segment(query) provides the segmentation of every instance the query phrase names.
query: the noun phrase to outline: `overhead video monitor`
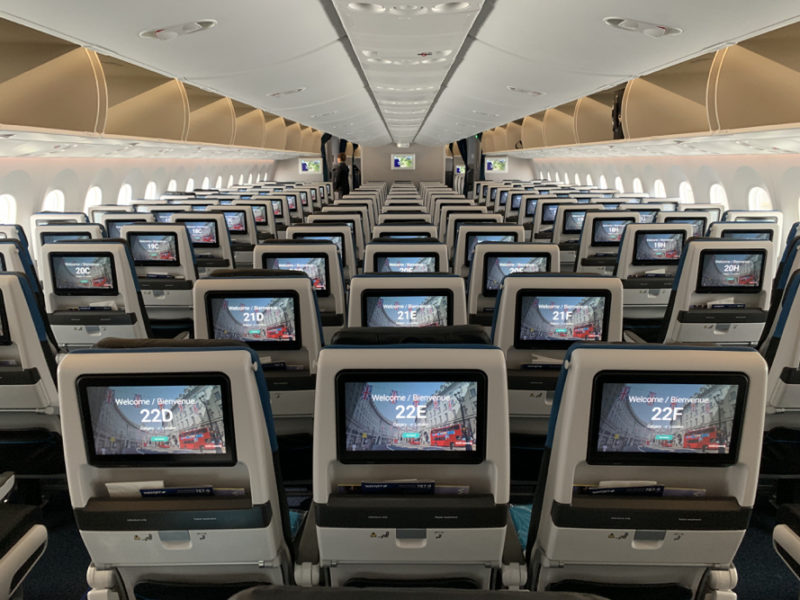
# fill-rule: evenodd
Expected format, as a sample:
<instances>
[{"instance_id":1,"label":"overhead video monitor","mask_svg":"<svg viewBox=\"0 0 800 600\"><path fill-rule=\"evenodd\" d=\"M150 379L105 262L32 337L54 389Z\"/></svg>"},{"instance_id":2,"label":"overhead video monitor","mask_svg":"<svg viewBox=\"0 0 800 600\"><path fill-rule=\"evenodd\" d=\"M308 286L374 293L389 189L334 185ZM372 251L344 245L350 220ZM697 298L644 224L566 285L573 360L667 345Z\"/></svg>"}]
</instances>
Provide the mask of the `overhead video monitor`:
<instances>
[{"instance_id":1,"label":"overhead video monitor","mask_svg":"<svg viewBox=\"0 0 800 600\"><path fill-rule=\"evenodd\" d=\"M415 154L391 154L391 170L415 170Z\"/></svg>"},{"instance_id":2,"label":"overhead video monitor","mask_svg":"<svg viewBox=\"0 0 800 600\"><path fill-rule=\"evenodd\" d=\"M519 210L521 203L523 194L519 193L515 193L511 195L511 210Z\"/></svg>"},{"instance_id":3,"label":"overhead video monitor","mask_svg":"<svg viewBox=\"0 0 800 600\"><path fill-rule=\"evenodd\" d=\"M591 464L638 464L658 466L712 466L734 464L737 459L748 379L745 375L737 373L672 372L666 373L618 372L600 372L594 379L587 460Z\"/></svg>"},{"instance_id":4,"label":"overhead video monitor","mask_svg":"<svg viewBox=\"0 0 800 600\"><path fill-rule=\"evenodd\" d=\"M41 232L40 235L41 243L44 244L67 242L79 240L88 240L92 239L91 234L87 232L74 232L70 233L66 232L61 233L47 232Z\"/></svg>"},{"instance_id":5,"label":"overhead video monitor","mask_svg":"<svg viewBox=\"0 0 800 600\"><path fill-rule=\"evenodd\" d=\"M240 210L233 210L231 211L227 210L223 212L227 228L230 234L237 235L247 234L246 216L245 209Z\"/></svg>"},{"instance_id":6,"label":"overhead video monitor","mask_svg":"<svg viewBox=\"0 0 800 600\"><path fill-rule=\"evenodd\" d=\"M635 236L635 245L632 265L653 265L678 264L685 240L685 232L661 232L655 233L639 231Z\"/></svg>"},{"instance_id":7,"label":"overhead video monitor","mask_svg":"<svg viewBox=\"0 0 800 600\"><path fill-rule=\"evenodd\" d=\"M98 467L213 466L233 465L236 461L230 381L223 373L159 375L150 373L108 376L92 375L81 376L77 382L80 410L89 465Z\"/></svg>"},{"instance_id":8,"label":"overhead video monitor","mask_svg":"<svg viewBox=\"0 0 800 600\"><path fill-rule=\"evenodd\" d=\"M611 296L609 290L549 290L545 292L525 290L518 293L516 304L515 323L515 348L564 348L576 341L607 341Z\"/></svg>"},{"instance_id":9,"label":"overhead video monitor","mask_svg":"<svg viewBox=\"0 0 800 600\"><path fill-rule=\"evenodd\" d=\"M219 242L217 228L217 223L215 220L183 219L179 218L175 222L182 223L186 226L193 246L198 247L219 247Z\"/></svg>"},{"instance_id":10,"label":"overhead video monitor","mask_svg":"<svg viewBox=\"0 0 800 600\"><path fill-rule=\"evenodd\" d=\"M532 217L534 216L538 202L538 198L527 198L525 205L525 216Z\"/></svg>"},{"instance_id":11,"label":"overhead video monitor","mask_svg":"<svg viewBox=\"0 0 800 600\"><path fill-rule=\"evenodd\" d=\"M270 270L300 271L306 273L312 281L313 286L318 296L329 296L328 282L330 278L327 254L322 253L318 254L314 253L300 254L277 254L263 255L263 267Z\"/></svg>"},{"instance_id":12,"label":"overhead video monitor","mask_svg":"<svg viewBox=\"0 0 800 600\"><path fill-rule=\"evenodd\" d=\"M297 196L294 194L286 194L287 204L290 211L296 211L297 209Z\"/></svg>"},{"instance_id":13,"label":"overhead video monitor","mask_svg":"<svg viewBox=\"0 0 800 600\"><path fill-rule=\"evenodd\" d=\"M283 215L283 204L281 200L272 200L271 203L272 203L273 213L275 217L281 218Z\"/></svg>"},{"instance_id":14,"label":"overhead video monitor","mask_svg":"<svg viewBox=\"0 0 800 600\"><path fill-rule=\"evenodd\" d=\"M128 236L132 257L136 266L179 266L177 234L173 232L157 233L142 233L130 232Z\"/></svg>"},{"instance_id":15,"label":"overhead video monitor","mask_svg":"<svg viewBox=\"0 0 800 600\"><path fill-rule=\"evenodd\" d=\"M294 233L293 239L324 241L334 243L341 260L343 256L344 236L340 233L320 234L304 233Z\"/></svg>"},{"instance_id":16,"label":"overhead video monitor","mask_svg":"<svg viewBox=\"0 0 800 600\"><path fill-rule=\"evenodd\" d=\"M580 234L582 230L587 210L565 210L564 211L562 233L567 234Z\"/></svg>"},{"instance_id":17,"label":"overhead video monitor","mask_svg":"<svg viewBox=\"0 0 800 600\"><path fill-rule=\"evenodd\" d=\"M772 230L722 230L721 239L750 240L767 240L771 241L773 233Z\"/></svg>"},{"instance_id":18,"label":"overhead video monitor","mask_svg":"<svg viewBox=\"0 0 800 600\"><path fill-rule=\"evenodd\" d=\"M374 256L374 271L382 273L433 273L438 271L439 266L438 261L439 257L437 253L430 253L418 252L411 254L391 252L376 252Z\"/></svg>"},{"instance_id":19,"label":"overhead video monitor","mask_svg":"<svg viewBox=\"0 0 800 600\"><path fill-rule=\"evenodd\" d=\"M466 235L466 246L465 265L470 265L477 245L486 242L514 242L518 241L515 233L500 234L498 233L490 233L468 232Z\"/></svg>"},{"instance_id":20,"label":"overhead video monitor","mask_svg":"<svg viewBox=\"0 0 800 600\"><path fill-rule=\"evenodd\" d=\"M765 259L765 250L742 251L726 250L702 250L700 260L700 268L696 290L700 293L724 293L728 292L747 293L758 293L761 289Z\"/></svg>"},{"instance_id":21,"label":"overhead video monitor","mask_svg":"<svg viewBox=\"0 0 800 600\"><path fill-rule=\"evenodd\" d=\"M499 201L499 205L504 207L507 203L508 195L509 194L508 190L504 190L500 192Z\"/></svg>"},{"instance_id":22,"label":"overhead video monitor","mask_svg":"<svg viewBox=\"0 0 800 600\"><path fill-rule=\"evenodd\" d=\"M488 172L500 173L504 173L508 172L508 157L492 157L485 159L485 170Z\"/></svg>"},{"instance_id":23,"label":"overhead video monitor","mask_svg":"<svg viewBox=\"0 0 800 600\"><path fill-rule=\"evenodd\" d=\"M263 291L251 292L231 291L229 292L208 292L205 297L209 336L212 339L228 339L246 342L255 349L295 350L301 347L298 295L294 291L277 292Z\"/></svg>"},{"instance_id":24,"label":"overhead video monitor","mask_svg":"<svg viewBox=\"0 0 800 600\"><path fill-rule=\"evenodd\" d=\"M322 160L314 158L315 159L301 158L299 160L299 174L318 174L322 172Z\"/></svg>"},{"instance_id":25,"label":"overhead video monitor","mask_svg":"<svg viewBox=\"0 0 800 600\"><path fill-rule=\"evenodd\" d=\"M548 272L550 268L550 254L524 253L499 253L489 252L484 255L484 278L482 292L483 296L496 296L502 284L504 278L508 275L516 273L533 273Z\"/></svg>"},{"instance_id":26,"label":"overhead video monitor","mask_svg":"<svg viewBox=\"0 0 800 600\"><path fill-rule=\"evenodd\" d=\"M706 218L702 217L695 218L675 217L666 217L664 220L665 223L690 224L693 230L692 237L703 237L706 227Z\"/></svg>"},{"instance_id":27,"label":"overhead video monitor","mask_svg":"<svg viewBox=\"0 0 800 600\"><path fill-rule=\"evenodd\" d=\"M110 219L106 221L105 225L109 238L121 238L121 228L127 225L146 223L146 219L130 219L122 220Z\"/></svg>"},{"instance_id":28,"label":"overhead video monitor","mask_svg":"<svg viewBox=\"0 0 800 600\"><path fill-rule=\"evenodd\" d=\"M476 464L484 461L486 450L487 381L484 372L472 370L358 370L338 372L336 382L337 458L343 464L369 463L386 464L401 463Z\"/></svg>"},{"instance_id":29,"label":"overhead video monitor","mask_svg":"<svg viewBox=\"0 0 800 600\"><path fill-rule=\"evenodd\" d=\"M451 326L453 322L453 295L451 290L422 290L389 289L365 291L362 295L362 326L371 327L428 327Z\"/></svg>"},{"instance_id":30,"label":"overhead video monitor","mask_svg":"<svg viewBox=\"0 0 800 600\"><path fill-rule=\"evenodd\" d=\"M618 246L621 240L627 225L631 224L635 221L630 218L598 218L593 221L592 246Z\"/></svg>"},{"instance_id":31,"label":"overhead video monitor","mask_svg":"<svg viewBox=\"0 0 800 600\"><path fill-rule=\"evenodd\" d=\"M112 254L108 252L53 252L49 256L55 295L114 295L118 293Z\"/></svg>"}]
</instances>

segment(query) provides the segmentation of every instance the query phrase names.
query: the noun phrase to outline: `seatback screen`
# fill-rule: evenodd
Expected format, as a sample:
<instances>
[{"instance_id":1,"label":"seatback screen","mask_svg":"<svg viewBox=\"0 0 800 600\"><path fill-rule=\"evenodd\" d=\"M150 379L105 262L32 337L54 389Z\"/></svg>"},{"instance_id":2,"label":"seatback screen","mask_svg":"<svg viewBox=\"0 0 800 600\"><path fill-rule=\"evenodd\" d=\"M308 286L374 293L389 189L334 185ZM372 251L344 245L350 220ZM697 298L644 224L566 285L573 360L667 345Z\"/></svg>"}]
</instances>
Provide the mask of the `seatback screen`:
<instances>
[{"instance_id":1,"label":"seatback screen","mask_svg":"<svg viewBox=\"0 0 800 600\"><path fill-rule=\"evenodd\" d=\"M232 234L247 234L246 214L244 210L228 211L227 210L223 212L228 231Z\"/></svg>"},{"instance_id":2,"label":"seatback screen","mask_svg":"<svg viewBox=\"0 0 800 600\"><path fill-rule=\"evenodd\" d=\"M182 223L186 226L188 232L193 246L200 247L219 247L217 231L217 222L214 220L188 220L178 219L177 222Z\"/></svg>"},{"instance_id":3,"label":"seatback screen","mask_svg":"<svg viewBox=\"0 0 800 600\"><path fill-rule=\"evenodd\" d=\"M478 244L486 242L513 242L517 241L516 234L512 233L504 234L498 234L471 232L466 233L466 242L465 265L470 265L474 255L475 249Z\"/></svg>"},{"instance_id":4,"label":"seatback screen","mask_svg":"<svg viewBox=\"0 0 800 600\"><path fill-rule=\"evenodd\" d=\"M283 216L283 204L281 200L271 200L273 211L274 216L279 218Z\"/></svg>"},{"instance_id":5,"label":"seatback screen","mask_svg":"<svg viewBox=\"0 0 800 600\"><path fill-rule=\"evenodd\" d=\"M256 224L264 224L268 223L268 219L265 205L250 205L254 219Z\"/></svg>"},{"instance_id":6,"label":"seatback screen","mask_svg":"<svg viewBox=\"0 0 800 600\"><path fill-rule=\"evenodd\" d=\"M77 382L81 414L84 425L89 464L97 466L150 466L229 465L235 463L235 449L232 418L230 382L221 372L208 374L103 376L82 376Z\"/></svg>"},{"instance_id":7,"label":"seatback screen","mask_svg":"<svg viewBox=\"0 0 800 600\"><path fill-rule=\"evenodd\" d=\"M42 244L65 242L79 240L88 240L92 239L91 234L87 232L62 233L42 232L40 235Z\"/></svg>"},{"instance_id":8,"label":"seatback screen","mask_svg":"<svg viewBox=\"0 0 800 600\"><path fill-rule=\"evenodd\" d=\"M511 209L514 210L519 210L519 209L521 205L522 198L522 194L516 193L518 194L512 194L511 197Z\"/></svg>"},{"instance_id":9,"label":"seatback screen","mask_svg":"<svg viewBox=\"0 0 800 600\"><path fill-rule=\"evenodd\" d=\"M745 252L703 250L701 254L699 275L696 291L702 293L728 292L751 293L760 292L764 268L765 250Z\"/></svg>"},{"instance_id":10,"label":"seatback screen","mask_svg":"<svg viewBox=\"0 0 800 600\"><path fill-rule=\"evenodd\" d=\"M507 202L508 194L508 190L504 190L500 192L499 201L499 205L501 206L505 206Z\"/></svg>"},{"instance_id":11,"label":"seatback screen","mask_svg":"<svg viewBox=\"0 0 800 600\"><path fill-rule=\"evenodd\" d=\"M302 207L303 206L307 206L308 204L308 193L304 191L300 191L299 194Z\"/></svg>"},{"instance_id":12,"label":"seatback screen","mask_svg":"<svg viewBox=\"0 0 800 600\"><path fill-rule=\"evenodd\" d=\"M293 349L301 348L300 337L298 297L294 292L241 292L232 291L221 293L214 292L206 295L206 308L209 321L209 333L211 339L230 339L246 342L254 348Z\"/></svg>"},{"instance_id":13,"label":"seatback screen","mask_svg":"<svg viewBox=\"0 0 800 600\"><path fill-rule=\"evenodd\" d=\"M438 271L438 255L434 253L418 253L409 255L390 253L376 253L374 256L374 271L384 273L432 273Z\"/></svg>"},{"instance_id":14,"label":"seatback screen","mask_svg":"<svg viewBox=\"0 0 800 600\"><path fill-rule=\"evenodd\" d=\"M722 232L721 239L750 240L772 240L772 230L763 230L759 231L755 230L750 231L746 230L727 230Z\"/></svg>"},{"instance_id":15,"label":"seatback screen","mask_svg":"<svg viewBox=\"0 0 800 600\"><path fill-rule=\"evenodd\" d=\"M486 377L481 371L406 371L342 371L336 377L337 451L339 461L345 463L478 463L485 458L486 408Z\"/></svg>"},{"instance_id":16,"label":"seatback screen","mask_svg":"<svg viewBox=\"0 0 800 600\"><path fill-rule=\"evenodd\" d=\"M663 222L667 223L688 224L692 226L693 232L693 237L702 237L704 234L706 226L706 219L702 217L694 218L666 217Z\"/></svg>"},{"instance_id":17,"label":"seatback screen","mask_svg":"<svg viewBox=\"0 0 800 600\"><path fill-rule=\"evenodd\" d=\"M339 233L325 234L294 233L293 239L299 239L312 240L325 241L334 243L341 259L343 256L344 235Z\"/></svg>"},{"instance_id":18,"label":"seatback screen","mask_svg":"<svg viewBox=\"0 0 800 600\"><path fill-rule=\"evenodd\" d=\"M618 246L621 240L626 226L633 223L633 219L627 218L623 219L615 218L598 218L593 221L592 246Z\"/></svg>"},{"instance_id":19,"label":"seatback screen","mask_svg":"<svg viewBox=\"0 0 800 600\"><path fill-rule=\"evenodd\" d=\"M314 288L318 295L325 296L329 294L328 282L329 278L329 274L328 259L326 254L288 254L284 255L263 255L263 265L265 269L276 270L299 271L306 273L311 280Z\"/></svg>"},{"instance_id":20,"label":"seatback screen","mask_svg":"<svg viewBox=\"0 0 800 600\"><path fill-rule=\"evenodd\" d=\"M134 264L140 266L174 266L179 265L177 241L177 235L173 233L162 233L158 234L146 233L138 233L130 232L128 237Z\"/></svg>"},{"instance_id":21,"label":"seatback screen","mask_svg":"<svg viewBox=\"0 0 800 600\"><path fill-rule=\"evenodd\" d=\"M537 273L550 271L550 254L507 254L487 253L484 257L484 277L482 294L486 296L495 296L502 285L503 279L508 275L516 273Z\"/></svg>"},{"instance_id":22,"label":"seatback screen","mask_svg":"<svg viewBox=\"0 0 800 600\"><path fill-rule=\"evenodd\" d=\"M288 207L290 211L296 211L297 209L297 199L296 195L292 194L288 194L286 195L287 203Z\"/></svg>"},{"instance_id":23,"label":"seatback screen","mask_svg":"<svg viewBox=\"0 0 800 600\"><path fill-rule=\"evenodd\" d=\"M643 224L649 224L654 223L659 212L658 210L643 210L635 209L634 212L636 212L638 216L638 223Z\"/></svg>"},{"instance_id":24,"label":"seatback screen","mask_svg":"<svg viewBox=\"0 0 800 600\"><path fill-rule=\"evenodd\" d=\"M595 291L569 290L544 293L529 291L518 292L515 320L515 344L516 348L565 347L576 341L606 341L609 318L610 292L603 290Z\"/></svg>"},{"instance_id":25,"label":"seatback screen","mask_svg":"<svg viewBox=\"0 0 800 600\"><path fill-rule=\"evenodd\" d=\"M542 218L541 223L544 224L554 224L559 205L560 204L550 203L543 206Z\"/></svg>"},{"instance_id":26,"label":"seatback screen","mask_svg":"<svg viewBox=\"0 0 800 600\"><path fill-rule=\"evenodd\" d=\"M586 214L586 210L565 210L564 213L562 232L566 234L577 234L581 233Z\"/></svg>"},{"instance_id":27,"label":"seatback screen","mask_svg":"<svg viewBox=\"0 0 800 600\"><path fill-rule=\"evenodd\" d=\"M54 290L57 295L117 295L117 287L112 255L111 253L50 253L50 264L53 280Z\"/></svg>"},{"instance_id":28,"label":"seatback screen","mask_svg":"<svg viewBox=\"0 0 800 600\"><path fill-rule=\"evenodd\" d=\"M526 198L525 216L532 217L534 216L538 202L538 199L534 198Z\"/></svg>"},{"instance_id":29,"label":"seatback screen","mask_svg":"<svg viewBox=\"0 0 800 600\"><path fill-rule=\"evenodd\" d=\"M362 326L371 327L431 327L448 326L453 324L453 298L451 290L420 290L416 291L396 290L385 290L383 291L367 291L362 294Z\"/></svg>"},{"instance_id":30,"label":"seatback screen","mask_svg":"<svg viewBox=\"0 0 800 600\"><path fill-rule=\"evenodd\" d=\"M105 222L107 233L109 238L121 238L121 228L127 225L138 224L147 222L143 219L116 220L110 219Z\"/></svg>"},{"instance_id":31,"label":"seatback screen","mask_svg":"<svg viewBox=\"0 0 800 600\"><path fill-rule=\"evenodd\" d=\"M681 232L663 233L640 232L636 232L634 254L632 264L637 265L677 264L682 254L685 234Z\"/></svg>"},{"instance_id":32,"label":"seatback screen","mask_svg":"<svg viewBox=\"0 0 800 600\"><path fill-rule=\"evenodd\" d=\"M633 464L710 466L736 463L744 403L748 382L743 374L687 372L683 373L601 372L594 379L588 455L588 462L594 464Z\"/></svg>"}]
</instances>

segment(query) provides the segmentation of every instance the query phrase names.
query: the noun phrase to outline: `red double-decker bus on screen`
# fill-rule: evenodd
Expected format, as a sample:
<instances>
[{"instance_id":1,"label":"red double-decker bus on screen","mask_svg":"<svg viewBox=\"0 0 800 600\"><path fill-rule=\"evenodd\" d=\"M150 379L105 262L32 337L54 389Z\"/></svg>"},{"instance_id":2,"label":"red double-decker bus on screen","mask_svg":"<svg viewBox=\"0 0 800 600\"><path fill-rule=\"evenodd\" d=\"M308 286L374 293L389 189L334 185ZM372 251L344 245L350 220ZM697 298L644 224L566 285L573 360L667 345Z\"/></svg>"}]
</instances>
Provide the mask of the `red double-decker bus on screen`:
<instances>
[{"instance_id":1,"label":"red double-decker bus on screen","mask_svg":"<svg viewBox=\"0 0 800 600\"><path fill-rule=\"evenodd\" d=\"M211 432L208 427L202 427L180 433L179 442L180 448L190 450L195 450L214 449L219 446L212 441Z\"/></svg>"},{"instance_id":2,"label":"red double-decker bus on screen","mask_svg":"<svg viewBox=\"0 0 800 600\"><path fill-rule=\"evenodd\" d=\"M683 447L689 449L697 449L705 451L710 450L724 450L726 445L724 441L719 439L719 433L716 425L688 432L684 435L683 442Z\"/></svg>"},{"instance_id":3,"label":"red double-decker bus on screen","mask_svg":"<svg viewBox=\"0 0 800 600\"><path fill-rule=\"evenodd\" d=\"M432 446L442 446L451 448L458 447L464 448L467 444L464 427L460 424L453 424L453 425L431 429L430 437Z\"/></svg>"}]
</instances>

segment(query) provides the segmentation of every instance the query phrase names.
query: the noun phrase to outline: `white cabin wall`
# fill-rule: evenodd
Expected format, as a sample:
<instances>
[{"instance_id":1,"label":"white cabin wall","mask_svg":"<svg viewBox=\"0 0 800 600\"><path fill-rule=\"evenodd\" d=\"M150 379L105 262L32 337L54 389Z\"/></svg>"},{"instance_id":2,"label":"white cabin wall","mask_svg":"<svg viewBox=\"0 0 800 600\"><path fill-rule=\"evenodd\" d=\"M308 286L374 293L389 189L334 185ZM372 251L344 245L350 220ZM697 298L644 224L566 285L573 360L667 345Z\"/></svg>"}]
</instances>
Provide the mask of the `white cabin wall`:
<instances>
[{"instance_id":1,"label":"white cabin wall","mask_svg":"<svg viewBox=\"0 0 800 600\"><path fill-rule=\"evenodd\" d=\"M586 185L586 174L591 175L593 185L601 186L601 176L605 176L608 187L614 187L615 178L620 177L625 192L633 192L633 178L640 177L644 191L655 196L655 183L658 178L663 181L667 197L678 197L680 183L687 180L692 187L695 202L701 203L710 202L710 187L716 183L721 184L727 196L729 208L740 210L749 208L748 199L749 191L756 186L762 187L769 193L773 208L784 213L784 224L800 220L799 206L800 196L800 155L788 154L768 155L628 157L622 158L544 158L532 160L534 177L539 177L541 172L546 177L564 182L568 177L570 184L575 185L575 174L579 174L580 184Z\"/></svg>"},{"instance_id":2,"label":"white cabin wall","mask_svg":"<svg viewBox=\"0 0 800 600\"><path fill-rule=\"evenodd\" d=\"M45 196L50 190L59 189L65 193L65 212L83 211L88 190L95 185L101 188L103 204L116 204L120 188L126 183L132 186L132 199L144 198L145 189L149 181L157 182L157 196L167 190L171 179L177 180L177 190L185 190L189 178L193 178L195 187L200 187L205 176L209 177L210 186L215 187L218 176L222 176L222 187L227 187L231 175L235 185L243 175L243 182L255 181L271 171L274 161L196 159L34 158L0 158L0 195L9 194L16 200L16 215L12 220L27 228L32 214L40 210Z\"/></svg>"},{"instance_id":3,"label":"white cabin wall","mask_svg":"<svg viewBox=\"0 0 800 600\"><path fill-rule=\"evenodd\" d=\"M385 181L391 183L397 180L417 181L431 181L444 182L445 164L445 146L426 146L413 144L408 148L399 148L395 145L388 145L377 147L361 147L361 160L362 182L376 182ZM391 154L415 154L415 170L391 170Z\"/></svg>"},{"instance_id":4,"label":"white cabin wall","mask_svg":"<svg viewBox=\"0 0 800 600\"><path fill-rule=\"evenodd\" d=\"M324 179L322 173L304 173L300 172L300 158L290 158L281 160L275 162L274 174L270 176L276 181L288 181L304 183L320 182ZM319 156L306 156L302 158L322 158Z\"/></svg>"}]
</instances>

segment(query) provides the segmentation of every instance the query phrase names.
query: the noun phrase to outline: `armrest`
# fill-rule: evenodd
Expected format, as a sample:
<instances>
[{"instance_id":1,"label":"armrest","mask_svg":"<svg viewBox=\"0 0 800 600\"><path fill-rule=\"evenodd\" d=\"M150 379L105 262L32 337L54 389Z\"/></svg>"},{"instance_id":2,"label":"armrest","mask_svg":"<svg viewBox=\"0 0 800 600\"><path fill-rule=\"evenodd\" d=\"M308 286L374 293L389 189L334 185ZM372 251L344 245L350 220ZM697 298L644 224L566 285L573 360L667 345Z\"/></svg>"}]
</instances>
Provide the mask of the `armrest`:
<instances>
[{"instance_id":1,"label":"armrest","mask_svg":"<svg viewBox=\"0 0 800 600\"><path fill-rule=\"evenodd\" d=\"M623 333L623 340L625 343L638 344L648 344L645 340L633 332L629 330L625 330Z\"/></svg>"}]
</instances>

